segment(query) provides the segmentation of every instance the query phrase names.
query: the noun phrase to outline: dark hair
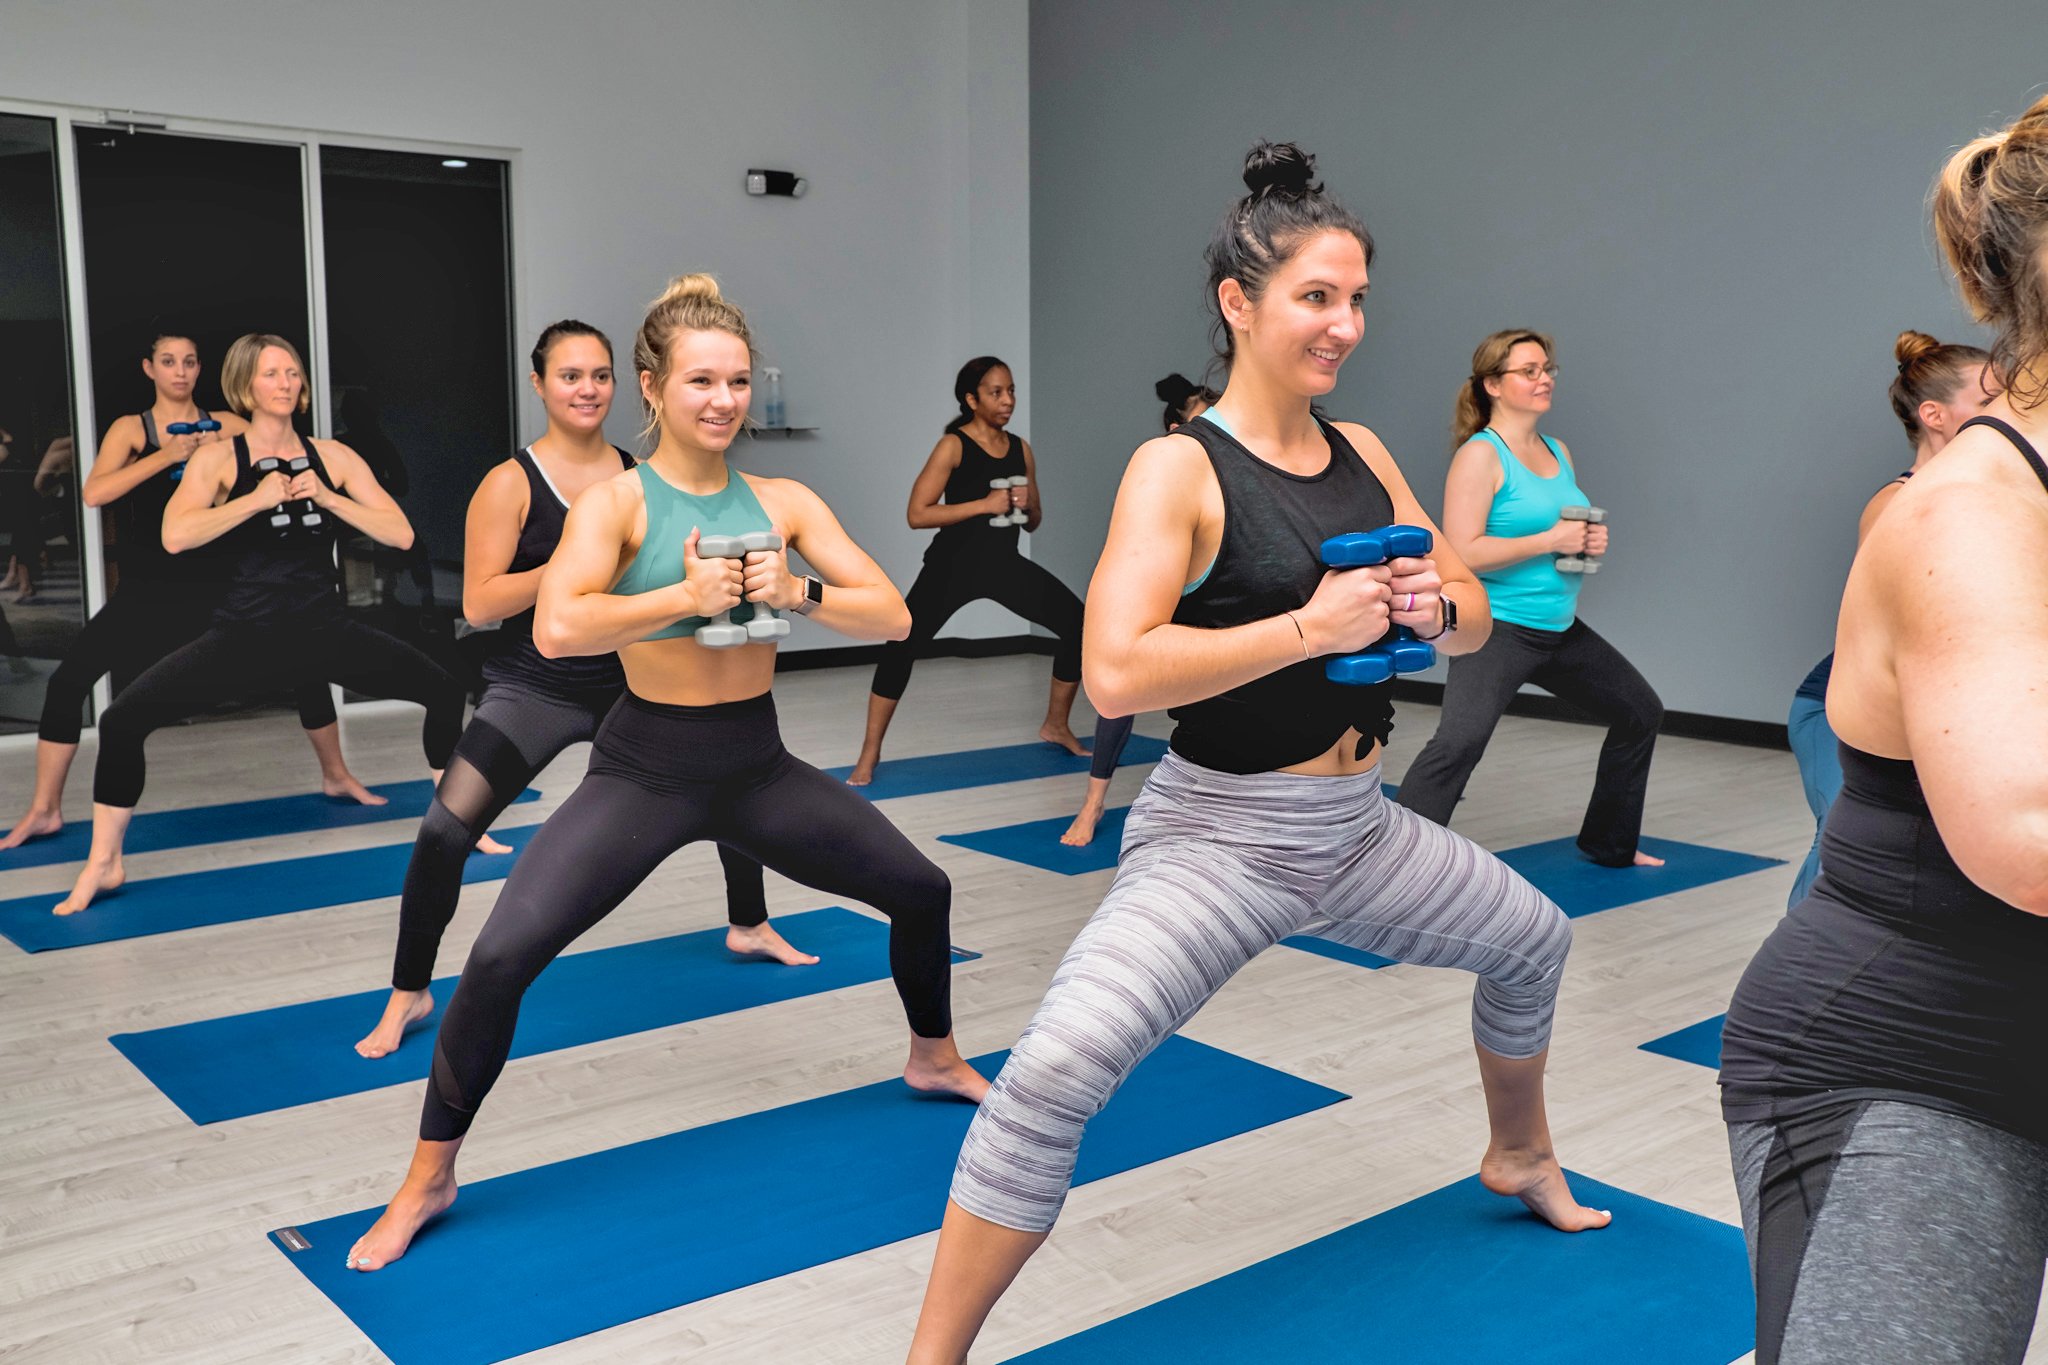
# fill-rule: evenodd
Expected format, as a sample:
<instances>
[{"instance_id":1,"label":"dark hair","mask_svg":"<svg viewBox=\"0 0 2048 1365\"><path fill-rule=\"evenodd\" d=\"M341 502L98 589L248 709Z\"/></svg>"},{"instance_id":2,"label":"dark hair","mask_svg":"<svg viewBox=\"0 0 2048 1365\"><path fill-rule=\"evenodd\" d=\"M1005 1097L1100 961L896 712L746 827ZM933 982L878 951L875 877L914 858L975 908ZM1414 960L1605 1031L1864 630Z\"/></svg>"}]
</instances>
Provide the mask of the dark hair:
<instances>
[{"instance_id":1,"label":"dark hair","mask_svg":"<svg viewBox=\"0 0 2048 1365\"><path fill-rule=\"evenodd\" d=\"M532 373L544 376L547 356L556 343L571 336L590 336L598 340L606 350L609 358L613 355L612 342L599 328L575 319L564 319L550 325L542 331L531 352Z\"/></svg>"},{"instance_id":2,"label":"dark hair","mask_svg":"<svg viewBox=\"0 0 2048 1365\"><path fill-rule=\"evenodd\" d=\"M954 382L953 392L959 407L959 415L946 425L946 434L956 433L973 420L975 415L966 400L968 395L976 393L987 374L995 368L1010 368L1002 361L991 354L974 358L961 367Z\"/></svg>"},{"instance_id":3,"label":"dark hair","mask_svg":"<svg viewBox=\"0 0 2048 1365\"><path fill-rule=\"evenodd\" d=\"M1166 405L1161 423L1168 432L1186 419L1186 409L1190 402L1198 399L1208 405L1213 405L1220 400L1221 394L1203 385L1197 385L1176 371L1155 383L1155 396Z\"/></svg>"},{"instance_id":4,"label":"dark hair","mask_svg":"<svg viewBox=\"0 0 2048 1365\"><path fill-rule=\"evenodd\" d=\"M1211 330L1216 355L1209 373L1226 372L1234 359L1234 339L1222 314L1218 291L1223 280L1235 279L1253 304L1261 298L1272 275L1310 239L1326 231L1350 232L1360 244L1368 267L1375 257L1375 243L1363 222L1314 181L1315 158L1292 143L1257 142L1245 157L1243 179L1249 191L1226 212L1203 256L1208 267L1207 302L1216 315Z\"/></svg>"},{"instance_id":5,"label":"dark hair","mask_svg":"<svg viewBox=\"0 0 2048 1365\"><path fill-rule=\"evenodd\" d=\"M174 338L192 341L196 349L198 340L192 331L179 330L175 322L163 322L159 321L144 329L147 339L141 358L153 361L159 343L164 340Z\"/></svg>"},{"instance_id":6,"label":"dark hair","mask_svg":"<svg viewBox=\"0 0 2048 1365\"><path fill-rule=\"evenodd\" d=\"M1933 336L1913 330L1901 331L1894 346L1898 369L1889 389L1890 404L1916 447L1924 433L1917 409L1925 401L1946 402L1965 384L1978 377L1991 358L1988 352L1970 345L1940 343Z\"/></svg>"}]
</instances>

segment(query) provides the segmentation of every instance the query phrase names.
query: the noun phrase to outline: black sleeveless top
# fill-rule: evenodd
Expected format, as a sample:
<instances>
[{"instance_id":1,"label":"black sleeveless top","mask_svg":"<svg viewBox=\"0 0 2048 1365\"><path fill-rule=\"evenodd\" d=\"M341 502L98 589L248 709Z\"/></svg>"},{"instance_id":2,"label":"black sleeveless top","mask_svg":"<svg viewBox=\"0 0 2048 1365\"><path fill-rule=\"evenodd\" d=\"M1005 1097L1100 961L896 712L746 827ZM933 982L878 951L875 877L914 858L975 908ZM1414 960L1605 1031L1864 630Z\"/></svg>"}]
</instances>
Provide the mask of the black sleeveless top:
<instances>
[{"instance_id":1,"label":"black sleeveless top","mask_svg":"<svg viewBox=\"0 0 2048 1365\"><path fill-rule=\"evenodd\" d=\"M1214 629L1246 624L1301 607L1311 598L1325 570L1318 555L1322 541L1334 535L1380 529L1396 519L1390 494L1336 427L1317 418L1332 453L1325 470L1310 476L1296 475L1266 464L1214 423L1198 418L1177 429L1203 445L1221 489L1225 513L1221 540L1212 567L1196 588L1181 597L1171 619L1175 624ZM1169 710L1177 725L1170 742L1173 751L1195 764L1230 773L1259 773L1290 766L1327 752L1349 727L1361 731L1360 756L1392 729L1392 684L1359 687L1328 681L1322 657L1299 662L1221 694Z\"/></svg>"},{"instance_id":2,"label":"black sleeveless top","mask_svg":"<svg viewBox=\"0 0 2048 1365\"><path fill-rule=\"evenodd\" d=\"M949 505L984 500L990 496L992 479L1022 476L1027 472L1018 452L1018 439L1005 433L1006 444L1003 457L993 456L963 431L955 431L963 452L958 466L949 475L941 501ZM965 552L996 553L1016 553L1021 527L1012 525L990 526L988 517L978 516L939 529L927 551L926 559Z\"/></svg>"},{"instance_id":3,"label":"black sleeveless top","mask_svg":"<svg viewBox=\"0 0 2048 1365\"><path fill-rule=\"evenodd\" d=\"M333 546L341 523L331 512L323 515L317 528L295 527L289 535L281 535L271 524L271 512L260 511L219 538L227 581L214 617L216 624L318 626L343 619ZM254 489L264 476L252 468L247 437L238 435L233 441L237 475L228 498L242 497ZM300 443L313 471L331 490L336 487L311 441L301 436ZM286 503L287 511L298 512L297 501Z\"/></svg>"},{"instance_id":4,"label":"black sleeveless top","mask_svg":"<svg viewBox=\"0 0 2048 1365\"><path fill-rule=\"evenodd\" d=\"M1843 787L1823 830L1820 876L1806 899L1787 913L1746 970L1729 1009L1722 1040L1722 1106L1729 1121L1772 1121L1838 1105L1885 1098L1958 1114L2040 1141L2048 1141L2048 1086L2043 1085L2043 1049L2048 1037L2048 919L2018 910L1979 888L1958 868L1939 835L1911 762L1878 757L1841 744ZM1989 425L2012 439L2048 489L2048 467L2019 433L1997 419L1979 417L1964 426Z\"/></svg>"},{"instance_id":5,"label":"black sleeveless top","mask_svg":"<svg viewBox=\"0 0 2048 1365\"><path fill-rule=\"evenodd\" d=\"M114 504L119 540L118 561L123 587L194 583L218 577L217 556L207 553L212 547L200 547L174 557L163 549L162 527L165 510L183 475L185 466L177 463L131 489ZM152 410L139 414L145 438L143 447L132 458L140 461L163 448Z\"/></svg>"},{"instance_id":6,"label":"black sleeveless top","mask_svg":"<svg viewBox=\"0 0 2048 1365\"><path fill-rule=\"evenodd\" d=\"M614 693L624 687L624 673L616 653L548 659L539 653L532 640L535 609L530 608L505 619L496 632L497 638L482 670L487 683L537 689L552 694ZM512 456L528 479L529 505L507 573L526 572L546 565L558 546L564 529L567 507L528 447ZM630 454L615 447L625 470L633 469L636 462Z\"/></svg>"}]
</instances>

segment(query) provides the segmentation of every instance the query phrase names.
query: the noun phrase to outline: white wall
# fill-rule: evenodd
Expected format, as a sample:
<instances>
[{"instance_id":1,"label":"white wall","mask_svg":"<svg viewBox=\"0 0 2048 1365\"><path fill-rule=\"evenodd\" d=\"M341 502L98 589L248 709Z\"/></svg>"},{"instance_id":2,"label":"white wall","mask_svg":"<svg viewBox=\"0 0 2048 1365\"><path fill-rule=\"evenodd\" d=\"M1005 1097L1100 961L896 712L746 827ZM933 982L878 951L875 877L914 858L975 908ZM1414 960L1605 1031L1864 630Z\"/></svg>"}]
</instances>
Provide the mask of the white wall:
<instances>
[{"instance_id":1,"label":"white wall","mask_svg":"<svg viewBox=\"0 0 2048 1365\"><path fill-rule=\"evenodd\" d=\"M910 481L953 408L949 380L965 357L995 348L1028 374L1028 89L1026 0L697 0L603 0L566 7L535 0L358 0L318 7L207 0L155 7L105 0L5 0L0 93L22 99L183 117L513 149L519 349L548 321L573 314L608 330L625 361L642 306L675 272L710 269L748 313L765 361L783 367L791 423L822 426L818 438L762 441L743 457L750 468L809 481L902 587L913 577L929 534L909 530L902 513ZM803 200L748 198L741 187L748 166L796 170L811 182ZM950 634L1011 634L1017 621L995 611L958 618ZM628 444L639 423L630 381L623 377L611 435ZM793 648L844 643L818 628L799 625ZM538 434L542 415L530 396L521 412L526 435Z\"/></svg>"}]
</instances>

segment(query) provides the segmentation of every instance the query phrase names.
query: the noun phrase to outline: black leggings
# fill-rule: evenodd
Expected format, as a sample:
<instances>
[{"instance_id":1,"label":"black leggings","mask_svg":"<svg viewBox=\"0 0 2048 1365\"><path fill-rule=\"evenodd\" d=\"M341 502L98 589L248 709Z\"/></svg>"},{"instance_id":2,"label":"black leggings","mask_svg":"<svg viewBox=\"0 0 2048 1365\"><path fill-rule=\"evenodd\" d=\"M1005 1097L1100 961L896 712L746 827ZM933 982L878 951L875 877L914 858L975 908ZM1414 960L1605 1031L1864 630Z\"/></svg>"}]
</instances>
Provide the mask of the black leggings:
<instances>
[{"instance_id":1,"label":"black leggings","mask_svg":"<svg viewBox=\"0 0 2048 1365\"><path fill-rule=\"evenodd\" d=\"M1098 718L1091 748L1091 778L1106 781L1112 778L1133 730L1135 717Z\"/></svg>"},{"instance_id":2,"label":"black leggings","mask_svg":"<svg viewBox=\"0 0 2048 1365\"><path fill-rule=\"evenodd\" d=\"M546 766L572 744L593 740L618 693L614 690L580 696L554 694L534 689L494 684L489 686L456 747L421 825L404 883L392 984L400 990L421 991L430 983L440 942L456 907L463 868L479 837ZM720 844L719 853L724 868L729 922L740 927L758 926L768 919L761 864Z\"/></svg>"},{"instance_id":3,"label":"black leggings","mask_svg":"<svg viewBox=\"0 0 2048 1365\"><path fill-rule=\"evenodd\" d=\"M928 558L905 598L913 623L907 640L884 643L871 688L875 695L900 701L920 647L932 640L957 611L976 600L991 600L1033 623L1051 631L1059 638L1051 673L1060 682L1080 681L1083 602L1048 570L1009 549L994 553L971 551Z\"/></svg>"},{"instance_id":4,"label":"black leggings","mask_svg":"<svg viewBox=\"0 0 2048 1365\"><path fill-rule=\"evenodd\" d=\"M950 880L864 797L786 752L780 739L771 695L704 708L664 705L625 695L598 732L586 779L543 825L518 861L468 959L437 1036L421 1124L421 1139L444 1142L463 1136L509 1055L523 993L549 962L626 898L673 851L692 841L714 837L813 889L867 903L890 917L889 965L913 1033L931 1039L950 1034Z\"/></svg>"},{"instance_id":5,"label":"black leggings","mask_svg":"<svg viewBox=\"0 0 2048 1365\"><path fill-rule=\"evenodd\" d=\"M100 719L94 802L129 809L138 803L146 779L145 741L155 730L208 709L228 689L253 692L312 682L336 682L369 696L406 699L426 707L422 741L429 767L445 768L461 731L466 694L462 685L416 648L373 628L340 617L312 626L290 623L217 625L153 665L126 689Z\"/></svg>"},{"instance_id":6,"label":"black leggings","mask_svg":"<svg viewBox=\"0 0 2048 1365\"><path fill-rule=\"evenodd\" d=\"M211 621L213 589L204 583L161 588L139 584L126 584L80 629L64 659L47 682L38 737L46 742L74 745L80 741L83 707L92 687L100 677L117 670L133 678L164 657L204 633ZM330 690L323 679L306 679L294 689L302 728L314 730L335 724L337 718Z\"/></svg>"}]
</instances>

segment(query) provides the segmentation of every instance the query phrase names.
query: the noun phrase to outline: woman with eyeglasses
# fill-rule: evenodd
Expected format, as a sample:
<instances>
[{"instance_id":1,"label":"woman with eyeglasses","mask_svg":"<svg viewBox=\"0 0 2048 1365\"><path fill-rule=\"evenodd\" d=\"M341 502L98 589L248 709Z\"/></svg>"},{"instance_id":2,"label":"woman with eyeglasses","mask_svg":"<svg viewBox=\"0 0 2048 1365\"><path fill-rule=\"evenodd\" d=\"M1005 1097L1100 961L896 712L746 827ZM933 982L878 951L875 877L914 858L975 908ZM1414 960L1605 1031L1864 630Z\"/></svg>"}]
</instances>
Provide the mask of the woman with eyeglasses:
<instances>
[{"instance_id":1,"label":"woman with eyeglasses","mask_svg":"<svg viewBox=\"0 0 2048 1365\"><path fill-rule=\"evenodd\" d=\"M1663 861L1638 850L1649 768L1664 708L1653 688L1625 658L1576 614L1583 573L1561 571L1559 556L1601 556L1609 548L1607 526L1565 516L1566 510L1590 506L1567 446L1537 428L1551 407L1558 369L1550 336L1522 328L1493 333L1476 349L1470 374L1459 390L1453 424L1455 452L1446 481L1442 527L1446 540L1476 572L1488 595L1496 628L1484 649L1451 659L1439 727L1400 782L1398 802L1445 826L1500 717L1523 684L1531 682L1607 724L1593 791L1576 841L1581 851L1603 867L1658 866Z\"/></svg>"}]
</instances>

